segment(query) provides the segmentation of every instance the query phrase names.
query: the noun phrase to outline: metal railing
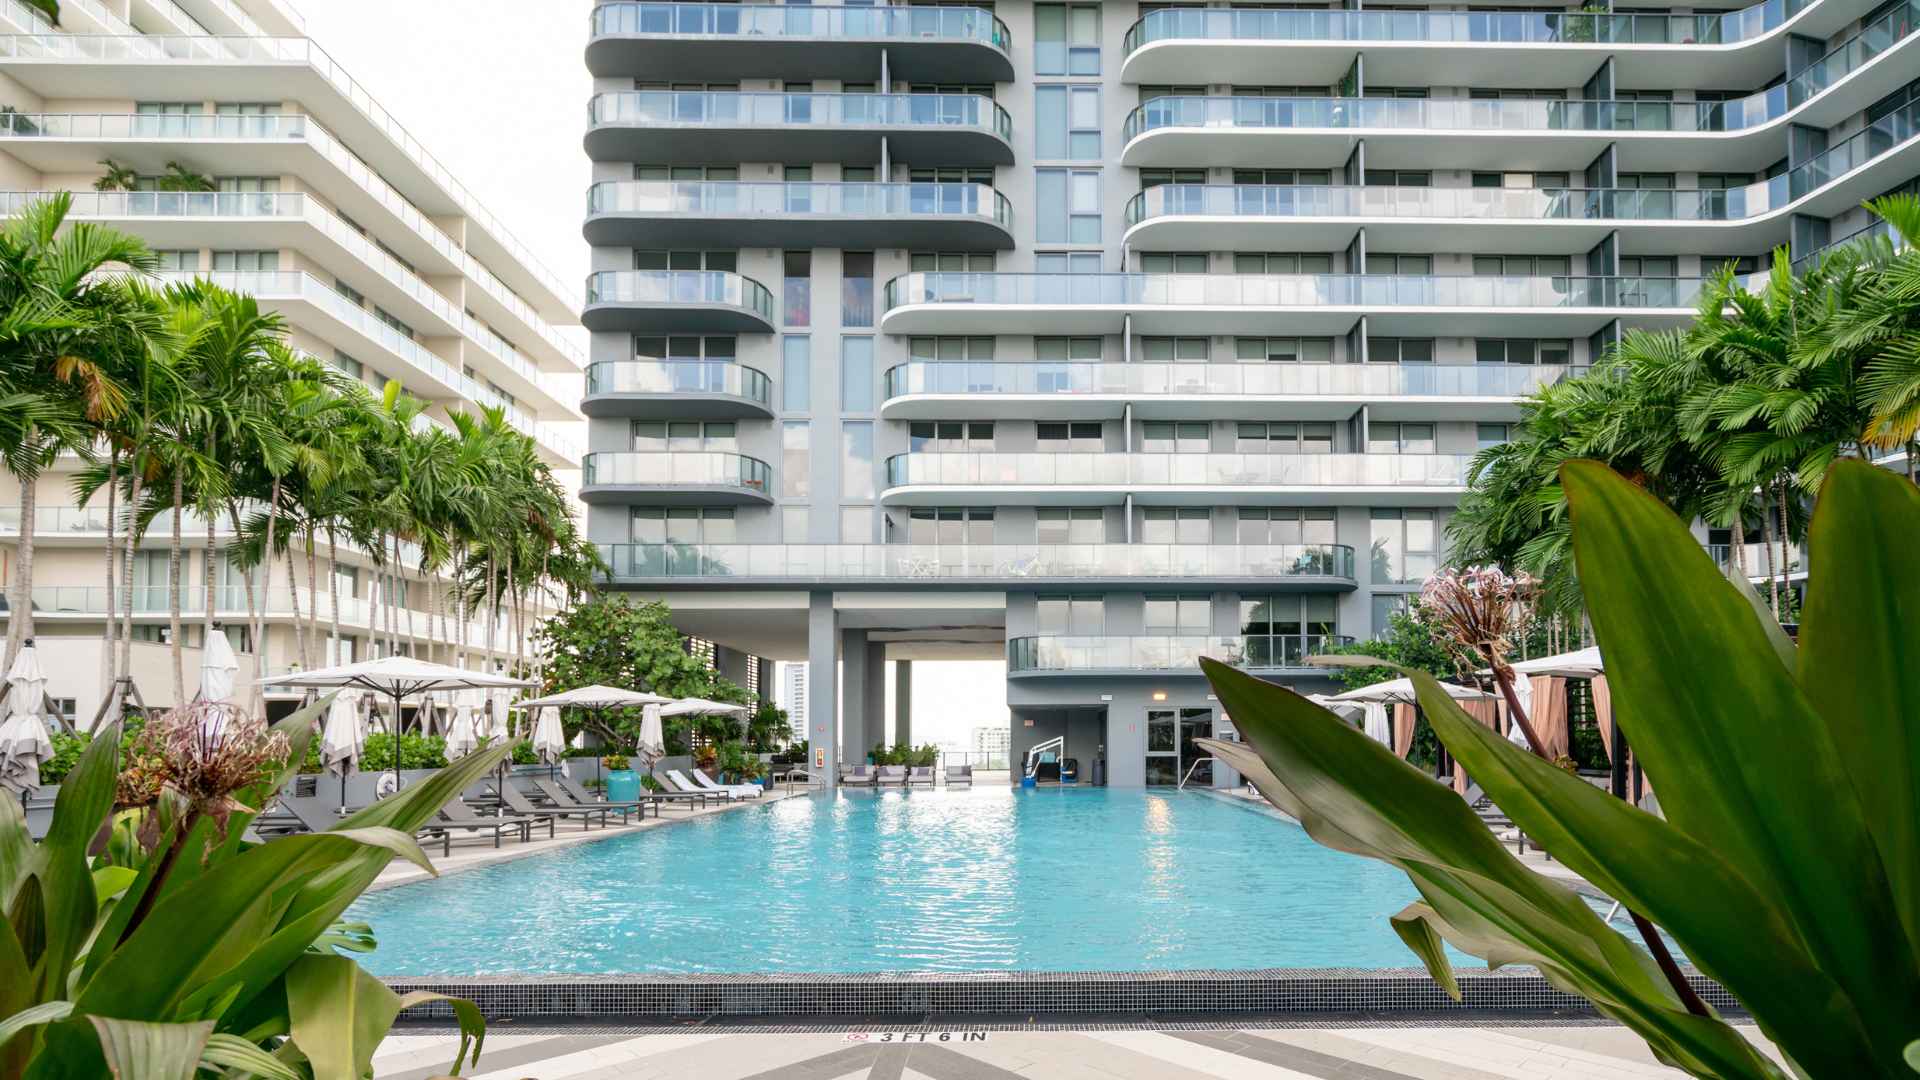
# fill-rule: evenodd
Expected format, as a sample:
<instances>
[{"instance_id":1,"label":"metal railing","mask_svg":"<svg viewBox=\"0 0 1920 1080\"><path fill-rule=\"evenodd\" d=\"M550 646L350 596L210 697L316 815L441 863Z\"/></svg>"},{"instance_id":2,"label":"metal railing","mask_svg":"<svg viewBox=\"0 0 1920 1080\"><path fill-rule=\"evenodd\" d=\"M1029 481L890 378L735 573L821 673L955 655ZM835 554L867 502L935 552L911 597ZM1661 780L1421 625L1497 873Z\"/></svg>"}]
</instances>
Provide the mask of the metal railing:
<instances>
[{"instance_id":1,"label":"metal railing","mask_svg":"<svg viewBox=\"0 0 1920 1080\"><path fill-rule=\"evenodd\" d=\"M1584 371L1585 367L1562 365L1277 362L1215 363L1020 361L911 361L887 369L885 383L887 398L921 395L1087 395L1352 396L1359 397L1416 396L1519 397Z\"/></svg>"},{"instance_id":2,"label":"metal railing","mask_svg":"<svg viewBox=\"0 0 1920 1080\"><path fill-rule=\"evenodd\" d=\"M907 182L606 181L591 185L588 198L588 215L755 216L759 215L870 218L969 217L990 219L1010 231L1013 214L1008 200L988 185L967 183Z\"/></svg>"},{"instance_id":3,"label":"metal railing","mask_svg":"<svg viewBox=\"0 0 1920 1080\"><path fill-rule=\"evenodd\" d=\"M1172 671L1196 669L1203 655L1234 666L1256 669L1286 669L1303 667L1306 658L1349 643L1354 639L1344 634L1226 635L1129 635L1101 636L1043 635L1010 638L1007 643L1008 673L1122 670Z\"/></svg>"},{"instance_id":4,"label":"metal railing","mask_svg":"<svg viewBox=\"0 0 1920 1080\"><path fill-rule=\"evenodd\" d=\"M1209 755L1195 758L1177 785L1177 790L1182 790L1193 777L1194 773L1199 769L1201 765L1213 763L1216 759ZM1207 783L1211 786L1212 780L1210 768Z\"/></svg>"},{"instance_id":5,"label":"metal railing","mask_svg":"<svg viewBox=\"0 0 1920 1080\"><path fill-rule=\"evenodd\" d=\"M1355 581L1355 552L1350 546L1339 544L1278 544L1270 545L1129 543L940 545L910 544L825 544L632 542L597 544L612 581L651 579L740 579L949 581L954 580L1089 580L1145 578L1211 579L1234 578L1325 578L1340 581Z\"/></svg>"},{"instance_id":6,"label":"metal railing","mask_svg":"<svg viewBox=\"0 0 1920 1080\"><path fill-rule=\"evenodd\" d=\"M1697 278L1332 274L1279 275L1259 274L1110 273L1056 274L973 272L912 272L889 280L884 294L887 310L909 305L1118 306L1324 307L1329 306L1380 306L1470 308L1693 308L1704 282Z\"/></svg>"},{"instance_id":7,"label":"metal railing","mask_svg":"<svg viewBox=\"0 0 1920 1080\"><path fill-rule=\"evenodd\" d=\"M1066 486L1125 487L1234 487L1238 486L1390 488L1408 486L1455 488L1463 486L1471 454L1324 453L1244 453L922 452L893 455L887 462L886 487L929 486L1032 487Z\"/></svg>"},{"instance_id":8,"label":"metal railing","mask_svg":"<svg viewBox=\"0 0 1920 1080\"><path fill-rule=\"evenodd\" d=\"M1748 129L1778 119L1790 109L1786 85L1781 85L1747 98L1707 102L1584 100L1330 98L1268 98L1217 96L1166 96L1142 104L1126 118L1123 140L1160 130L1285 129L1342 129L1456 131L1724 132Z\"/></svg>"},{"instance_id":9,"label":"metal railing","mask_svg":"<svg viewBox=\"0 0 1920 1080\"><path fill-rule=\"evenodd\" d=\"M733 272L685 270L596 271L587 278L586 304L718 304L751 311L770 325L775 323L774 303L772 293L758 281Z\"/></svg>"},{"instance_id":10,"label":"metal railing","mask_svg":"<svg viewBox=\"0 0 1920 1080\"><path fill-rule=\"evenodd\" d=\"M771 407L771 379L758 369L729 361L684 359L680 360L643 360L598 362L589 366L586 375L586 396L609 394L718 394L747 399Z\"/></svg>"},{"instance_id":11,"label":"metal railing","mask_svg":"<svg viewBox=\"0 0 1920 1080\"><path fill-rule=\"evenodd\" d=\"M582 462L584 487L607 486L637 487L660 486L683 486L739 488L771 496L773 471L767 463L742 454L718 451L642 451L638 452L597 452L586 454Z\"/></svg>"},{"instance_id":12,"label":"metal railing","mask_svg":"<svg viewBox=\"0 0 1920 1080\"><path fill-rule=\"evenodd\" d=\"M732 91L621 91L598 94L588 103L588 128L615 126L741 126L777 128L900 127L911 129L968 128L991 133L1011 142L1013 125L1007 111L985 95L938 93L885 94L865 93L795 93Z\"/></svg>"},{"instance_id":13,"label":"metal railing","mask_svg":"<svg viewBox=\"0 0 1920 1080\"><path fill-rule=\"evenodd\" d=\"M1012 39L1006 25L986 10L966 7L924 6L757 5L730 3L691 3L614 2L597 5L590 16L590 35L594 38L609 36L766 37L915 42L936 41L970 42L989 46L1004 54L1010 51Z\"/></svg>"}]
</instances>

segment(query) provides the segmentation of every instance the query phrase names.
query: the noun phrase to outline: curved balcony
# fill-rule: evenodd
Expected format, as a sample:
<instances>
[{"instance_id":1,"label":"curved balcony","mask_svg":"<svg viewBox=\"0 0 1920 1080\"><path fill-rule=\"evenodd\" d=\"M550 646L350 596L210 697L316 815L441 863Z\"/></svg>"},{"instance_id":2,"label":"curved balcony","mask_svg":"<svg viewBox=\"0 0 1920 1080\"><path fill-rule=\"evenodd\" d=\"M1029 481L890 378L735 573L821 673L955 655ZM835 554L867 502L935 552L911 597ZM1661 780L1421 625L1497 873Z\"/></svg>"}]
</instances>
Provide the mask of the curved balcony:
<instances>
[{"instance_id":1,"label":"curved balcony","mask_svg":"<svg viewBox=\"0 0 1920 1080\"><path fill-rule=\"evenodd\" d=\"M584 235L595 246L753 247L932 248L971 250L1008 250L1014 246L1010 203L989 185L961 183L861 182L617 181L597 183L590 188Z\"/></svg>"},{"instance_id":2,"label":"curved balcony","mask_svg":"<svg viewBox=\"0 0 1920 1080\"><path fill-rule=\"evenodd\" d=\"M738 419L774 417L771 379L758 369L731 362L694 359L638 359L627 361L598 362L588 366L582 411L589 417Z\"/></svg>"},{"instance_id":3,"label":"curved balcony","mask_svg":"<svg viewBox=\"0 0 1920 1080\"><path fill-rule=\"evenodd\" d=\"M588 277L582 324L590 331L611 331L641 333L772 333L776 327L773 297L768 289L755 280L733 272L681 270L649 271L600 271Z\"/></svg>"},{"instance_id":4,"label":"curved balcony","mask_svg":"<svg viewBox=\"0 0 1920 1080\"><path fill-rule=\"evenodd\" d=\"M836 161L846 164L878 163L883 138L896 161L947 160L1009 166L1014 163L1011 117L988 96L969 94L788 93L721 91L623 91L598 94L589 104L585 149L594 161L706 162L738 158L747 146L758 156L777 161Z\"/></svg>"},{"instance_id":5,"label":"curved balcony","mask_svg":"<svg viewBox=\"0 0 1920 1080\"><path fill-rule=\"evenodd\" d=\"M1365 403L1377 418L1461 416L1492 420L1517 411L1515 400L1583 369L1560 365L1343 363L1128 363L1024 361L971 362L910 361L887 370L882 416L888 419L1082 419L1119 417L1130 403L1136 416L1151 419L1209 419L1229 415L1240 405L1285 406L1289 419L1344 419Z\"/></svg>"},{"instance_id":6,"label":"curved balcony","mask_svg":"<svg viewBox=\"0 0 1920 1080\"><path fill-rule=\"evenodd\" d=\"M965 7L903 6L753 5L733 3L609 2L592 11L585 62L595 77L639 77L667 81L748 78L874 80L886 53L894 69L934 83L1012 82L1011 33L990 11Z\"/></svg>"},{"instance_id":7,"label":"curved balcony","mask_svg":"<svg viewBox=\"0 0 1920 1080\"><path fill-rule=\"evenodd\" d=\"M767 463L741 454L717 451L657 451L649 452L595 452L584 455L581 500L589 504L708 505L771 503L773 499L773 472Z\"/></svg>"},{"instance_id":8,"label":"curved balcony","mask_svg":"<svg viewBox=\"0 0 1920 1080\"><path fill-rule=\"evenodd\" d=\"M1385 275L1272 275L1112 273L1064 275L1021 273L913 272L889 281L880 329L889 334L1117 334L1130 314L1135 334L1266 334L1283 324L1287 333L1329 335L1348 333L1361 315L1368 315L1371 334L1479 336L1492 332L1516 336L1582 337L1617 317L1639 325L1678 325L1691 318L1702 281L1688 278L1536 277Z\"/></svg>"},{"instance_id":9,"label":"curved balcony","mask_svg":"<svg viewBox=\"0 0 1920 1080\"><path fill-rule=\"evenodd\" d=\"M1185 635L1090 636L1038 636L1010 638L1007 643L1007 671L1009 676L1162 674L1169 672L1198 673L1200 657L1206 657L1251 670L1269 670L1326 676L1326 669L1307 667L1305 659L1354 642L1350 636L1327 634L1243 636Z\"/></svg>"},{"instance_id":10,"label":"curved balcony","mask_svg":"<svg viewBox=\"0 0 1920 1080\"><path fill-rule=\"evenodd\" d=\"M1206 71L1212 83L1261 84L1277 66L1301 83L1336 83L1362 48L1367 52L1367 78L1385 85L1473 85L1491 65L1498 65L1503 86L1565 87L1568 67L1591 66L1612 56L1619 85L1700 88L1763 84L1780 70L1783 39L1790 34L1826 39L1866 12L1868 0L1769 0L1738 11L1681 15L1559 11L1381 11L1185 8L1148 11L1127 32L1121 78L1125 83L1180 83L1194 71Z\"/></svg>"},{"instance_id":11,"label":"curved balcony","mask_svg":"<svg viewBox=\"0 0 1920 1080\"><path fill-rule=\"evenodd\" d=\"M1450 503L1463 490L1470 454L1320 454L1005 452L910 452L889 457L883 502L896 505L996 505L1012 497L1044 505L1114 505L1131 493L1136 503L1159 505L1211 505L1224 497L1246 502L1282 501L1296 505L1340 505L1388 496L1401 505Z\"/></svg>"},{"instance_id":12,"label":"curved balcony","mask_svg":"<svg viewBox=\"0 0 1920 1080\"><path fill-rule=\"evenodd\" d=\"M610 570L605 579L614 584L666 584L685 581L719 584L911 582L917 585L1036 584L1056 582L1128 584L1150 579L1171 582L1243 582L1278 589L1351 589L1355 583L1355 555L1347 545L1218 545L1134 544L933 546L929 545L620 543L597 545Z\"/></svg>"}]
</instances>

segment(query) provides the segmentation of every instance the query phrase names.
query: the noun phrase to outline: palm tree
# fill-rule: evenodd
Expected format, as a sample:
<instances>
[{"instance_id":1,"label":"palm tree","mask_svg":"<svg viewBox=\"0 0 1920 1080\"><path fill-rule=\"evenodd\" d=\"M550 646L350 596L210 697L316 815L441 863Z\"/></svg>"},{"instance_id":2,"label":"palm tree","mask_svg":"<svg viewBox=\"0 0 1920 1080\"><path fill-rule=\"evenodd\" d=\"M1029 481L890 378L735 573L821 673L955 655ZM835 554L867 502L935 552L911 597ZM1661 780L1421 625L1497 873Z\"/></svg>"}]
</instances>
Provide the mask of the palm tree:
<instances>
[{"instance_id":1,"label":"palm tree","mask_svg":"<svg viewBox=\"0 0 1920 1080\"><path fill-rule=\"evenodd\" d=\"M1900 193L1871 201L1866 205L1891 226L1899 241L1877 237L1836 252L1833 258L1864 271L1848 305L1838 309L1805 343L1810 358L1844 357L1861 367L1860 388L1869 417L1862 438L1872 448L1906 451L1908 476L1916 477L1916 441L1920 439L1920 247L1920 196Z\"/></svg>"}]
</instances>

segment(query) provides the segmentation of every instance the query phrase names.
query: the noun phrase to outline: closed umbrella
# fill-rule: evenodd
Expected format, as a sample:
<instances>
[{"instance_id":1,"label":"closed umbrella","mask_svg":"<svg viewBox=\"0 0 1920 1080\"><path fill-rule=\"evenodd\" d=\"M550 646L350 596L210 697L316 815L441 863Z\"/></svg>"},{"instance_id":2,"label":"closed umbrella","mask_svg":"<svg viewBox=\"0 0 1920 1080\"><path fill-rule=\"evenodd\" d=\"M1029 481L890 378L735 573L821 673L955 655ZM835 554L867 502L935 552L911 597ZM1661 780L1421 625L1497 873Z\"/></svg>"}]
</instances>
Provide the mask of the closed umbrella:
<instances>
[{"instance_id":1,"label":"closed umbrella","mask_svg":"<svg viewBox=\"0 0 1920 1080\"><path fill-rule=\"evenodd\" d=\"M0 726L0 787L20 796L40 785L40 765L52 757L53 749L42 715L47 679L33 644L29 641L21 648L7 676L9 686L7 718Z\"/></svg>"},{"instance_id":2,"label":"closed umbrella","mask_svg":"<svg viewBox=\"0 0 1920 1080\"><path fill-rule=\"evenodd\" d=\"M1391 733L1385 702L1366 702L1364 706L1363 730L1368 737L1384 745L1391 745Z\"/></svg>"},{"instance_id":3,"label":"closed umbrella","mask_svg":"<svg viewBox=\"0 0 1920 1080\"><path fill-rule=\"evenodd\" d=\"M564 732L557 709L552 707L541 707L535 711L537 719L532 736L532 745L535 753L549 761L550 769L563 757L566 748Z\"/></svg>"},{"instance_id":4,"label":"closed umbrella","mask_svg":"<svg viewBox=\"0 0 1920 1080\"><path fill-rule=\"evenodd\" d=\"M334 698L329 707L321 738L320 760L323 768L338 771L341 782L341 806L345 805L344 788L346 774L356 768L361 755L364 740L361 695L348 691L341 691Z\"/></svg>"},{"instance_id":5,"label":"closed umbrella","mask_svg":"<svg viewBox=\"0 0 1920 1080\"><path fill-rule=\"evenodd\" d=\"M477 748L478 744L473 705L465 701L457 701L454 707L454 715L446 737L445 752L449 760L465 756Z\"/></svg>"},{"instance_id":6,"label":"closed umbrella","mask_svg":"<svg viewBox=\"0 0 1920 1080\"><path fill-rule=\"evenodd\" d=\"M650 775L654 766L665 754L664 738L662 720L662 706L658 704L650 704L643 707L642 723L639 744L639 753L647 765Z\"/></svg>"},{"instance_id":7,"label":"closed umbrella","mask_svg":"<svg viewBox=\"0 0 1920 1080\"><path fill-rule=\"evenodd\" d=\"M239 664L226 633L217 629L207 635L203 652L199 699L216 703L228 703L232 701Z\"/></svg>"},{"instance_id":8,"label":"closed umbrella","mask_svg":"<svg viewBox=\"0 0 1920 1080\"><path fill-rule=\"evenodd\" d=\"M594 684L518 703L522 708L550 706L583 708L592 712L604 722L604 710L617 708L657 706L672 703L674 699L646 692L634 691L598 684ZM596 778L598 775L599 759L596 755Z\"/></svg>"}]
</instances>

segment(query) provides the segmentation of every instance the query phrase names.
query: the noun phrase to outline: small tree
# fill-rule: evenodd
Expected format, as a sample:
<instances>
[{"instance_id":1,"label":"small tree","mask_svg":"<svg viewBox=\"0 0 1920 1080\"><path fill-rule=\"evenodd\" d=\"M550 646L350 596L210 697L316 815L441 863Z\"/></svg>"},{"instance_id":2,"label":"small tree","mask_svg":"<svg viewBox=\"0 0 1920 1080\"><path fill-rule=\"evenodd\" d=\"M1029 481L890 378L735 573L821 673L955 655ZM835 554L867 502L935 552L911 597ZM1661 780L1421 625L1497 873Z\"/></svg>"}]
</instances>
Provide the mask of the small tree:
<instances>
[{"instance_id":1,"label":"small tree","mask_svg":"<svg viewBox=\"0 0 1920 1080\"><path fill-rule=\"evenodd\" d=\"M701 697L726 701L745 701L746 692L711 672L684 647L684 635L672 624L670 608L659 602L630 603L617 597L596 597L581 602L547 620L534 632L538 646L546 655L543 692L550 693L596 684L646 691L670 697ZM566 710L562 721L569 738L584 729L618 749L637 753L642 715L638 708L600 711ZM688 727L700 718L669 718L666 734L669 751L685 746ZM713 733L724 735L730 721L718 719ZM733 719L730 730L738 732L739 722Z\"/></svg>"}]
</instances>

